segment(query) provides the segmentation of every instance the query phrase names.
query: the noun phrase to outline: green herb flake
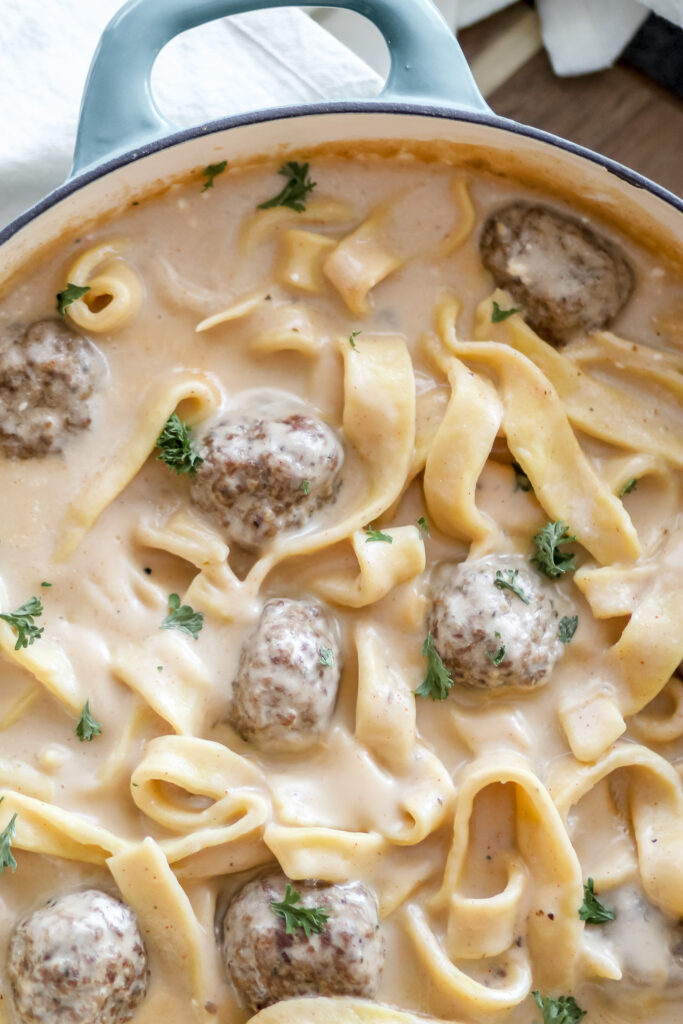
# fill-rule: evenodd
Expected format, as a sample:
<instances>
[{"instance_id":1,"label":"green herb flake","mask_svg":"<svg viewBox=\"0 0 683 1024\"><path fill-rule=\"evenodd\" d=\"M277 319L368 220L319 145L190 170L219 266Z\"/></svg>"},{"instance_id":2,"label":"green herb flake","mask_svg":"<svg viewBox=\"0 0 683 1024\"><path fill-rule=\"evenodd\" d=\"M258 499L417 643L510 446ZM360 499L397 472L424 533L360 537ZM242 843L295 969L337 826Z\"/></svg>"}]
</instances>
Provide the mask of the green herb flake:
<instances>
[{"instance_id":1,"label":"green herb flake","mask_svg":"<svg viewBox=\"0 0 683 1024\"><path fill-rule=\"evenodd\" d=\"M79 286L72 283L68 283L65 289L56 294L57 304L57 310L60 316L64 316L69 305L75 301L80 299L90 291L90 286Z\"/></svg>"},{"instance_id":2,"label":"green herb flake","mask_svg":"<svg viewBox=\"0 0 683 1024\"><path fill-rule=\"evenodd\" d=\"M86 701L74 731L80 741L91 742L95 736L101 734L101 723L95 720L90 711L89 704L89 700Z\"/></svg>"},{"instance_id":3,"label":"green herb flake","mask_svg":"<svg viewBox=\"0 0 683 1024\"><path fill-rule=\"evenodd\" d=\"M532 485L528 477L517 463L513 463L513 469L515 477L515 492L519 490L527 493L532 491Z\"/></svg>"},{"instance_id":4,"label":"green herb flake","mask_svg":"<svg viewBox=\"0 0 683 1024\"><path fill-rule=\"evenodd\" d=\"M542 1024L577 1024L585 1016L586 1012L578 1006L573 997L569 996L561 996L556 999L551 997L544 997L535 989L531 994L544 1015Z\"/></svg>"},{"instance_id":5,"label":"green herb flake","mask_svg":"<svg viewBox=\"0 0 683 1024\"><path fill-rule=\"evenodd\" d=\"M638 481L636 477L630 477L624 484L620 490L618 495L621 499L625 495L630 493L636 489Z\"/></svg>"},{"instance_id":6,"label":"green herb flake","mask_svg":"<svg viewBox=\"0 0 683 1024\"><path fill-rule=\"evenodd\" d=\"M295 161L288 161L279 168L278 173L288 179L286 184L276 196L258 205L257 209L266 209L281 206L289 207L297 212L304 212L306 205L306 198L316 185L309 177L309 162L301 164Z\"/></svg>"},{"instance_id":7,"label":"green herb flake","mask_svg":"<svg viewBox=\"0 0 683 1024\"><path fill-rule=\"evenodd\" d=\"M0 875L8 866L14 872L18 864L11 851L12 839L14 835L17 816L18 814L14 813L5 829L0 834ZM0 797L0 804L5 799Z\"/></svg>"},{"instance_id":8,"label":"green herb flake","mask_svg":"<svg viewBox=\"0 0 683 1024\"><path fill-rule=\"evenodd\" d=\"M559 622L557 636L558 640L564 644L570 643L576 632L578 625L578 615L570 617L564 615Z\"/></svg>"},{"instance_id":9,"label":"green herb flake","mask_svg":"<svg viewBox=\"0 0 683 1024\"><path fill-rule=\"evenodd\" d=\"M181 605L179 594L173 593L168 597L169 613L162 622L160 628L165 629L176 629L186 633L196 640L203 627L204 613L196 612L190 605Z\"/></svg>"},{"instance_id":10,"label":"green herb flake","mask_svg":"<svg viewBox=\"0 0 683 1024\"><path fill-rule=\"evenodd\" d=\"M501 308L494 299L491 317L491 323L498 323L504 321L513 315L520 312L520 308L514 307L506 310Z\"/></svg>"},{"instance_id":11,"label":"green herb flake","mask_svg":"<svg viewBox=\"0 0 683 1024\"><path fill-rule=\"evenodd\" d=\"M614 920L616 916L615 911L604 906L596 897L594 891L594 880L589 877L584 885L584 901L578 912L580 919L585 922L591 924L602 924Z\"/></svg>"},{"instance_id":12,"label":"green herb flake","mask_svg":"<svg viewBox=\"0 0 683 1024\"><path fill-rule=\"evenodd\" d=\"M49 588L53 586L52 582L42 581L40 585L42 589L43 588Z\"/></svg>"},{"instance_id":13,"label":"green herb flake","mask_svg":"<svg viewBox=\"0 0 683 1024\"><path fill-rule=\"evenodd\" d=\"M197 467L205 460L194 450L191 438L191 429L179 419L178 414L172 413L156 441L156 445L160 450L157 459L163 462L177 474L187 473L192 476L196 475Z\"/></svg>"},{"instance_id":14,"label":"green herb flake","mask_svg":"<svg viewBox=\"0 0 683 1024\"><path fill-rule=\"evenodd\" d=\"M309 495L311 489L311 485L309 480L303 480L300 485L300 489L304 495Z\"/></svg>"},{"instance_id":15,"label":"green herb flake","mask_svg":"<svg viewBox=\"0 0 683 1024\"><path fill-rule=\"evenodd\" d=\"M532 538L538 552L530 559L544 574L551 578L558 577L569 571L575 570L574 554L561 551L559 545L576 541L576 536L570 534L567 526L562 520L548 523Z\"/></svg>"},{"instance_id":16,"label":"green herb flake","mask_svg":"<svg viewBox=\"0 0 683 1024\"><path fill-rule=\"evenodd\" d=\"M435 646L433 636L430 632L425 639L422 649L422 655L427 658L427 668L422 683L414 692L416 696L428 697L435 701L446 699L453 685L453 680Z\"/></svg>"},{"instance_id":17,"label":"green herb flake","mask_svg":"<svg viewBox=\"0 0 683 1024\"><path fill-rule=\"evenodd\" d=\"M159 672L163 671L163 667L162 665L158 665L156 668L158 672Z\"/></svg>"},{"instance_id":18,"label":"green herb flake","mask_svg":"<svg viewBox=\"0 0 683 1024\"><path fill-rule=\"evenodd\" d=\"M417 524L419 532L419 536L420 540L423 540L425 536L430 537L430 529L428 521L425 516L420 516L417 521Z\"/></svg>"},{"instance_id":19,"label":"green herb flake","mask_svg":"<svg viewBox=\"0 0 683 1024\"><path fill-rule=\"evenodd\" d=\"M319 654L319 664L325 667L333 667L335 663L334 654L331 648L321 647Z\"/></svg>"},{"instance_id":20,"label":"green herb flake","mask_svg":"<svg viewBox=\"0 0 683 1024\"><path fill-rule=\"evenodd\" d=\"M284 900L278 902L270 901L270 909L276 916L285 919L285 934L293 934L297 928L302 928L307 939L313 933L322 933L325 929L329 914L324 908L309 908L298 905L302 902L300 893L287 883Z\"/></svg>"},{"instance_id":21,"label":"green herb flake","mask_svg":"<svg viewBox=\"0 0 683 1024\"><path fill-rule=\"evenodd\" d=\"M202 190L203 193L208 189L213 187L215 178L226 170L227 166L227 160L224 160L218 163L208 165L203 169L202 174L205 180Z\"/></svg>"},{"instance_id":22,"label":"green herb flake","mask_svg":"<svg viewBox=\"0 0 683 1024\"><path fill-rule=\"evenodd\" d=\"M348 340L350 345L353 350L356 350L356 346L355 339L361 332L360 330L355 330L351 332Z\"/></svg>"},{"instance_id":23,"label":"green herb flake","mask_svg":"<svg viewBox=\"0 0 683 1024\"><path fill-rule=\"evenodd\" d=\"M17 637L14 649L16 651L29 646L42 636L45 627L36 627L35 618L43 614L43 607L39 598L33 597L14 612L0 614L0 619L4 620L15 630Z\"/></svg>"},{"instance_id":24,"label":"green herb flake","mask_svg":"<svg viewBox=\"0 0 683 1024\"><path fill-rule=\"evenodd\" d=\"M518 569L509 569L505 570L497 570L495 575L494 584L499 590L508 589L526 604L529 604L529 599L525 593L516 582L519 571Z\"/></svg>"},{"instance_id":25,"label":"green herb flake","mask_svg":"<svg viewBox=\"0 0 683 1024\"><path fill-rule=\"evenodd\" d=\"M385 542L390 544L393 543L393 539L390 535L379 530L374 529L369 525L365 527L366 539L366 543L375 542Z\"/></svg>"},{"instance_id":26,"label":"green herb flake","mask_svg":"<svg viewBox=\"0 0 683 1024\"><path fill-rule=\"evenodd\" d=\"M492 662L495 667L499 666L505 657L506 649L506 645L502 644L494 651L487 651L487 656ZM494 635L498 639L500 639L501 635L497 630Z\"/></svg>"}]
</instances>

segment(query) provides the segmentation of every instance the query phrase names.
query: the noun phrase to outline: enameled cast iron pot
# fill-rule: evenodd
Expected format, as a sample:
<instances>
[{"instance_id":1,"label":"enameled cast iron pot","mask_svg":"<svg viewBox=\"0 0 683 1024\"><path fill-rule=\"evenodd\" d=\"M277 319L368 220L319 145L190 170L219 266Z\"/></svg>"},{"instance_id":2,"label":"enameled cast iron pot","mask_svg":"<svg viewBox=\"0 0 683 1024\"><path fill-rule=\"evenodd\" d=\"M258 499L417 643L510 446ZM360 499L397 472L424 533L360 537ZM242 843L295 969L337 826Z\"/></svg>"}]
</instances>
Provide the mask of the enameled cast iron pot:
<instances>
[{"instance_id":1,"label":"enameled cast iron pot","mask_svg":"<svg viewBox=\"0 0 683 1024\"><path fill-rule=\"evenodd\" d=\"M92 63L83 98L72 176L64 184L0 232L0 284L36 251L55 241L64 232L90 221L164 182L223 159L242 162L252 155L290 150L302 154L320 144L404 139L438 152L439 145L475 167L486 168L557 192L582 209L608 218L655 249L668 251L683 264L683 201L625 167L565 140L494 115L481 97L455 38L429 0L326 0L326 6L352 9L372 20L383 34L391 55L391 72L378 100L326 103L258 111L178 131L159 112L151 95L150 76L157 54L172 37L207 21L249 10L296 4L296 0L130 0L106 28Z\"/></svg>"}]
</instances>

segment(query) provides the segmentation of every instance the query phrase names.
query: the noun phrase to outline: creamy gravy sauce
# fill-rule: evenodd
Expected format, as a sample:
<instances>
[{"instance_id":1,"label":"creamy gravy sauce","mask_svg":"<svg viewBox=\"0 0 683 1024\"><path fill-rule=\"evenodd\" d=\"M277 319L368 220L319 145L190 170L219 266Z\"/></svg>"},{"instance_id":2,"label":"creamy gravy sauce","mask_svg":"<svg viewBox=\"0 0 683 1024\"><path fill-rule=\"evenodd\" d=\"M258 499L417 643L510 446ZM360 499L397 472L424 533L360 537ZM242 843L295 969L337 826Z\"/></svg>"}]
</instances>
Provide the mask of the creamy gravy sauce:
<instances>
[{"instance_id":1,"label":"creamy gravy sauce","mask_svg":"<svg viewBox=\"0 0 683 1024\"><path fill-rule=\"evenodd\" d=\"M335 428L341 425L343 398L341 366L333 341L359 328L366 334L400 333L412 351L420 391L439 385L419 343L444 286L454 290L463 304L458 336L471 338L475 307L492 289L477 252L478 227L490 212L511 199L539 197L494 177L468 175L478 226L460 249L439 261L428 255L454 226L457 210L450 193L451 168L409 159L365 158L354 161L320 157L312 168L317 197L343 198L353 208L347 224L300 226L339 239L379 204L396 198L398 205L387 230L393 249L412 259L373 289L371 311L365 318L351 315L334 289L302 297L276 283L277 229L247 257L239 256L239 231L256 206L281 187L271 166L225 173L204 193L199 181L171 187L162 197L135 205L115 222L62 242L57 255L8 287L0 300L0 332L54 314L54 295L63 288L71 261L90 246L116 237L145 286L141 312L128 327L93 338L107 361L107 378L93 402L92 428L67 439L64 454L26 461L0 460L0 575L7 589L6 611L36 594L43 599L45 633L65 650L104 730L92 743L80 743L73 732L74 718L23 669L3 659L0 669L0 767L22 765L23 791L85 816L128 840L170 835L138 810L128 782L149 741L170 729L111 672L111 649L123 641L141 644L158 631L170 592L183 593L195 573L188 563L135 541L135 525L155 514L161 519L189 505L188 483L152 458L101 516L66 564L55 563L53 553L66 505L130 435L156 381L172 366L210 371L221 381L226 405L241 403L249 389L272 388L295 396ZM301 756L267 755L248 746L223 720L242 640L250 633L268 596L305 596L316 576L356 563L347 545L282 562L266 580L260 597L231 625L208 614L195 649L210 675L199 735L225 744L263 769L271 787L274 821L285 824L393 832L407 824L400 804L403 782L353 741L357 665L351 636L358 623L370 622L380 631L388 658L414 690L423 676L424 619L414 608L426 610L427 575L401 585L373 606L355 611L335 608L344 635L345 667L333 725L323 744ZM579 614L580 628L544 689L493 694L455 688L446 702L417 701L418 731L456 781L471 760L508 749L525 755L541 779L569 749L556 713L566 695L595 690L600 656L619 638L624 619L597 620L569 576L550 586L559 615ZM639 887L638 862L629 822L603 782L574 809L568 825L585 875L608 876L614 861L620 881ZM628 238L617 238L638 275L635 295L612 328L616 334L657 350L681 351L671 314L680 298L680 281ZM294 353L255 355L248 342L261 328L258 315L195 334L198 321L228 306L238 296L265 286L273 302L304 304L323 350L316 360ZM504 858L516 845L512 787L498 783L476 798L462 892L472 897L492 896L505 886ZM88 884L115 889L106 869L16 850L18 869L0 875L0 950L17 919L56 892ZM450 1019L459 1016L424 971L395 911L382 922L388 955L378 1001ZM504 461L489 460L477 485L477 504L506 532L512 549L527 555L532 536L548 518L532 494L516 488L514 470ZM573 993L591 1020L675 1024L681 1011L659 992L597 982L586 973ZM422 903L439 887L452 836L451 819L416 847L395 846L384 871ZM625 500L645 548L645 558L659 558L663 534L681 531L678 478L674 490L647 476ZM186 880L187 890L206 931L205 953L222 979L213 932L214 913L246 877L241 875ZM367 485L360 462L347 444L343 486L337 503L319 513L308 529L348 515ZM413 523L426 512L420 483L413 483L383 527ZM433 529L426 545L428 565L464 558L468 546ZM218 1019L231 1024L249 1016L223 980L217 990ZM505 956L484 962L462 961L460 967L495 987ZM526 1024L540 1015L530 997L502 1018L509 1024ZM619 933L615 954L638 958L640 933ZM0 964L0 1016L15 1024L11 995ZM669 400L654 383L639 381L636 392L652 403ZM588 438L584 445L597 466L616 451ZM658 748L675 765L683 755L680 741ZM254 558L232 554L233 568L243 576ZM617 365L608 371L610 380L632 388ZM25 694L31 707L12 722L13 709ZM540 199L568 212L570 205L554 196ZM590 943L604 946L599 927L591 927ZM119 736L132 728L123 748Z\"/></svg>"}]
</instances>

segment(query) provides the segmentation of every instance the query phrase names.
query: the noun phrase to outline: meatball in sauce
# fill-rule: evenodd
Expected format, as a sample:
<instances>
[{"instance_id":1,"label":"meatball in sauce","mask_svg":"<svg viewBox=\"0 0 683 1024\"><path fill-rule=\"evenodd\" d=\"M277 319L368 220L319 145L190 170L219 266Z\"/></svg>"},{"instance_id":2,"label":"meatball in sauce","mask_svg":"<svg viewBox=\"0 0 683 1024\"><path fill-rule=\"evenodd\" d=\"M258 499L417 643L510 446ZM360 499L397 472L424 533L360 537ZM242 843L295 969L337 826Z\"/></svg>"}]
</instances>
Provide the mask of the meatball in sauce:
<instances>
[{"instance_id":1,"label":"meatball in sauce","mask_svg":"<svg viewBox=\"0 0 683 1024\"><path fill-rule=\"evenodd\" d=\"M191 496L196 505L219 522L231 539L247 550L256 550L283 532L303 525L316 511L336 498L344 456L343 448L334 431L325 423L296 409L275 406L257 411L234 411L211 426L199 441L199 452L203 460L192 481Z\"/></svg>"},{"instance_id":2,"label":"meatball in sauce","mask_svg":"<svg viewBox=\"0 0 683 1024\"><path fill-rule=\"evenodd\" d=\"M340 631L337 621L317 603L305 600L275 599L266 602L256 630L243 644L229 712L229 719L236 730L246 741L268 750L300 750L316 742L329 724L335 705L341 669Z\"/></svg>"},{"instance_id":3,"label":"meatball in sauce","mask_svg":"<svg viewBox=\"0 0 683 1024\"><path fill-rule=\"evenodd\" d=\"M303 927L295 927L288 934L286 922L273 911L270 902L281 903L285 898L288 880L280 871L274 871L248 882L231 901L223 922L223 957L227 974L251 1009L257 1010L281 1000L306 995L374 997L379 987L385 954L384 941L379 927L377 898L371 889L362 883L328 884L311 881L291 883L302 899L298 906L323 909L327 915L323 930L306 936Z\"/></svg>"},{"instance_id":4,"label":"meatball in sauce","mask_svg":"<svg viewBox=\"0 0 683 1024\"><path fill-rule=\"evenodd\" d=\"M480 252L483 264L492 275L497 285L508 290L531 326L545 339L557 343L565 342L579 331L590 332L609 325L629 299L634 287L633 271L623 255L613 244L579 221L550 208L522 202L514 202L492 214L485 223L480 240Z\"/></svg>"},{"instance_id":5,"label":"meatball in sauce","mask_svg":"<svg viewBox=\"0 0 683 1024\"><path fill-rule=\"evenodd\" d=\"M84 430L91 425L89 401L102 375L103 361L96 348L87 340L61 321L48 319L31 324L27 329L9 333L0 343L0 446L6 456L25 459L61 451L68 434Z\"/></svg>"},{"instance_id":6,"label":"meatball in sauce","mask_svg":"<svg viewBox=\"0 0 683 1024\"><path fill-rule=\"evenodd\" d=\"M433 635L435 647L455 682L474 688L495 689L503 686L536 687L546 682L564 648L557 637L558 617L539 577L523 557L506 556L496 559L442 565L436 575L428 621L429 632ZM516 589L500 585L504 580Z\"/></svg>"},{"instance_id":7,"label":"meatball in sauce","mask_svg":"<svg viewBox=\"0 0 683 1024\"><path fill-rule=\"evenodd\" d=\"M16 926L9 942L7 969L19 1018L23 1024L114 1024L130 1020L146 994L150 977L147 956L136 918L132 910L121 901L99 890L85 890L54 897Z\"/></svg>"}]
</instances>

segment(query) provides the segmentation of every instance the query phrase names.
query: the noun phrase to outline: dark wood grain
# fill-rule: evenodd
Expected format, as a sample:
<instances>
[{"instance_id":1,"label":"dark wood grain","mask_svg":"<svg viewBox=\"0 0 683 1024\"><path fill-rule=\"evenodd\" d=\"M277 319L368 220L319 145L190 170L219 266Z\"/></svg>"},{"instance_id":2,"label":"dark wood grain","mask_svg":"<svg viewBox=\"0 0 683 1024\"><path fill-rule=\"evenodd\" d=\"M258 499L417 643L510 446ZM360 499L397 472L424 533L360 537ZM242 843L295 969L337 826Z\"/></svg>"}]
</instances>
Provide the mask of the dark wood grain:
<instances>
[{"instance_id":1,"label":"dark wood grain","mask_svg":"<svg viewBox=\"0 0 683 1024\"><path fill-rule=\"evenodd\" d=\"M647 176L679 195L683 195L683 103L652 81L633 69L619 64L603 72L572 78L559 78L554 74L546 53L542 50L487 98L493 110L502 115L565 137L619 161ZM460 40L469 59L478 54L490 41L504 33L525 8L519 4L461 33Z\"/></svg>"}]
</instances>

